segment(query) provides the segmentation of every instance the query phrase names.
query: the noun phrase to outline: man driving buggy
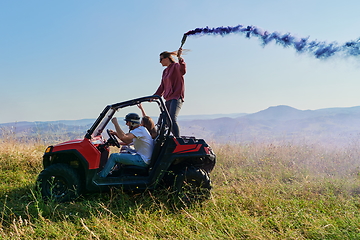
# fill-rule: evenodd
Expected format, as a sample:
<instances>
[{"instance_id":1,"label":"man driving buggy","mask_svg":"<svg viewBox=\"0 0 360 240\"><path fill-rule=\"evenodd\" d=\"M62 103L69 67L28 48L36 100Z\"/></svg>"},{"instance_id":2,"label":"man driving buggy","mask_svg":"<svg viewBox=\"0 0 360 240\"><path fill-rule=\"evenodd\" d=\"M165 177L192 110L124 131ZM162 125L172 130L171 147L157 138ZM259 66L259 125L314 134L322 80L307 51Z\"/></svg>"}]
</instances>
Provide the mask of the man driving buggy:
<instances>
[{"instance_id":1,"label":"man driving buggy","mask_svg":"<svg viewBox=\"0 0 360 240\"><path fill-rule=\"evenodd\" d=\"M130 130L128 133L124 133L119 124L116 117L111 120L115 127L115 131L110 130L110 134L118 137L122 142L122 144L128 144L133 143L136 150L128 153L112 153L109 158L102 171L98 175L103 178L107 176L116 163L120 163L126 165L134 165L144 167L148 166L150 162L151 157L153 149L153 140L150 134L146 128L141 125L139 115L135 113L130 113L125 116L125 121Z\"/></svg>"}]
</instances>

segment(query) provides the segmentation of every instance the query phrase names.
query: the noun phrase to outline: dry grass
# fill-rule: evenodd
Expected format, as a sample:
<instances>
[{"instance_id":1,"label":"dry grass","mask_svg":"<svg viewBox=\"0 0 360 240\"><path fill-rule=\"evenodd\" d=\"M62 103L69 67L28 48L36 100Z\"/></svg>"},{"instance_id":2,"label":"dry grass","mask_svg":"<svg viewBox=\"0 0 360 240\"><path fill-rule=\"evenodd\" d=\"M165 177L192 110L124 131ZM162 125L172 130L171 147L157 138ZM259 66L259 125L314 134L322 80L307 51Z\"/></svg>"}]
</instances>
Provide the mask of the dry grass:
<instances>
[{"instance_id":1,"label":"dry grass","mask_svg":"<svg viewBox=\"0 0 360 240\"><path fill-rule=\"evenodd\" d=\"M174 207L169 201L169 193L162 191L133 195L114 189L111 193L87 195L75 202L59 204L50 202L45 204L33 189L35 180L41 169L41 159L45 146L38 143L24 143L6 141L0 144L0 180L2 184L0 188L0 239L356 239L360 239L359 186L359 147L337 148L326 148L314 145L268 144L254 144L240 145L226 144L222 145L212 144L218 158L217 165L211 175L214 187L211 199L187 208Z\"/></svg>"}]
</instances>

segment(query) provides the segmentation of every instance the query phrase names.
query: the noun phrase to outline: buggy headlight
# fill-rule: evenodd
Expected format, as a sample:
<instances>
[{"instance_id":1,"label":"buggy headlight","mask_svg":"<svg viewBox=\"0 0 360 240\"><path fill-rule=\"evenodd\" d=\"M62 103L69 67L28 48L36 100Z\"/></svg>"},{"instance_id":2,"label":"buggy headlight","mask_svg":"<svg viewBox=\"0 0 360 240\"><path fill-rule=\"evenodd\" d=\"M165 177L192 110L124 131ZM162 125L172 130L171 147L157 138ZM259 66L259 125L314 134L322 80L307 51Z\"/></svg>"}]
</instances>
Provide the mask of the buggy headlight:
<instances>
[{"instance_id":1,"label":"buggy headlight","mask_svg":"<svg viewBox=\"0 0 360 240\"><path fill-rule=\"evenodd\" d=\"M45 151L45 153L50 153L52 151L53 147L54 146L48 146Z\"/></svg>"}]
</instances>

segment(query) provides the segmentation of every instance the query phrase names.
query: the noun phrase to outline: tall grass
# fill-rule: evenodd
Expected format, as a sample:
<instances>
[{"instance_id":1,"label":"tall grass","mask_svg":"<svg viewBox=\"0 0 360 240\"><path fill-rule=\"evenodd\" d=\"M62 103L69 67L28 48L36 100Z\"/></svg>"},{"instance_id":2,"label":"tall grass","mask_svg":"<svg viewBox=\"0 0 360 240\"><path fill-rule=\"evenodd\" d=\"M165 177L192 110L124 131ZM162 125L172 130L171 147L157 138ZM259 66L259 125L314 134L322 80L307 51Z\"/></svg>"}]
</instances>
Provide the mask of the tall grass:
<instances>
[{"instance_id":1,"label":"tall grass","mask_svg":"<svg viewBox=\"0 0 360 240\"><path fill-rule=\"evenodd\" d=\"M217 164L211 175L214 186L211 199L186 207L174 205L171 201L171 193L162 190L135 194L125 193L118 189L114 189L108 193L87 194L77 201L68 203L43 202L38 192L34 191L34 182L42 167L41 159L45 146L38 143L23 143L7 141L0 144L0 239L360 239L359 165L359 147L338 148L324 148L316 145L266 144L258 144L236 145L232 144L212 145L217 155Z\"/></svg>"}]
</instances>

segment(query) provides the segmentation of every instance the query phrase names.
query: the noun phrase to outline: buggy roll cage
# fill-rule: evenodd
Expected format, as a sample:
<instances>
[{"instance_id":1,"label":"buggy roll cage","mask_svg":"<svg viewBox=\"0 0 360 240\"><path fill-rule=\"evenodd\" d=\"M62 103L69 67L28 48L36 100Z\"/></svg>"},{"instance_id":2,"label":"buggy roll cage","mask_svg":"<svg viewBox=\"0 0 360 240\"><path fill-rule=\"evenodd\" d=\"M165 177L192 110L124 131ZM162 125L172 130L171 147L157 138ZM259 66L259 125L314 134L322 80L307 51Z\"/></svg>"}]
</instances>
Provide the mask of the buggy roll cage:
<instances>
[{"instance_id":1,"label":"buggy roll cage","mask_svg":"<svg viewBox=\"0 0 360 240\"><path fill-rule=\"evenodd\" d=\"M160 96L156 95L151 95L153 96L148 96L134 99L106 106L89 130L88 129L85 138L90 139L93 137L99 136L112 118L117 110L126 107L136 105L143 102L156 102L158 105L161 112L157 124L160 131L164 131L167 125L166 136L169 136L172 123L170 116L163 101Z\"/></svg>"}]
</instances>

